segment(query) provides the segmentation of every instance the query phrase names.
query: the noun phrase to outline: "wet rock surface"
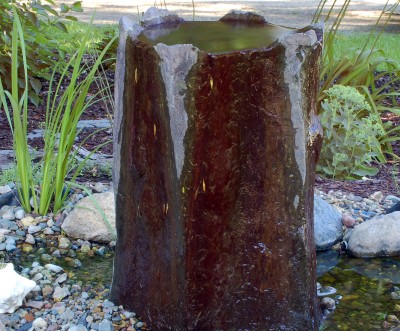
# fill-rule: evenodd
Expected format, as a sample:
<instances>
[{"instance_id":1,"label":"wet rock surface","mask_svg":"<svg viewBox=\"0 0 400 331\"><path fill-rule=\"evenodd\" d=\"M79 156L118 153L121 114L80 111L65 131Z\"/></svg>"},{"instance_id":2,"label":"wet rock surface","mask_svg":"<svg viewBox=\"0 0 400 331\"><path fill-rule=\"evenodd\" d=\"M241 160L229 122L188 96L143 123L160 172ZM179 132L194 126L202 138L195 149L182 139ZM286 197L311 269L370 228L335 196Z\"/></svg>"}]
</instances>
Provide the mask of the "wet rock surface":
<instances>
[{"instance_id":1,"label":"wet rock surface","mask_svg":"<svg viewBox=\"0 0 400 331\"><path fill-rule=\"evenodd\" d=\"M348 244L348 248L350 253L357 257L368 257L391 256L398 256L400 253L400 212L398 211L376 218L367 221L357 226L349 237Z\"/></svg>"},{"instance_id":2,"label":"wet rock surface","mask_svg":"<svg viewBox=\"0 0 400 331\"><path fill-rule=\"evenodd\" d=\"M317 195L314 195L314 233L316 249L319 250L324 250L329 249L342 238L342 215L334 208L327 202Z\"/></svg>"},{"instance_id":3,"label":"wet rock surface","mask_svg":"<svg viewBox=\"0 0 400 331\"><path fill-rule=\"evenodd\" d=\"M120 50L126 50L117 57L123 61L117 64L117 130L114 134L116 156L115 181L118 242L116 248L112 299L131 308L151 321L156 329L190 330L241 329L251 328L317 330L319 310L315 292L314 239L312 233L312 206L313 166L320 137L319 127L315 120L313 107L318 83L316 64L320 49L320 31L311 29L287 35L272 45L251 50L221 54L209 54L185 44L176 46L152 45L136 38L141 31L133 26L122 32ZM145 309L139 302L149 303Z\"/></svg>"}]
</instances>

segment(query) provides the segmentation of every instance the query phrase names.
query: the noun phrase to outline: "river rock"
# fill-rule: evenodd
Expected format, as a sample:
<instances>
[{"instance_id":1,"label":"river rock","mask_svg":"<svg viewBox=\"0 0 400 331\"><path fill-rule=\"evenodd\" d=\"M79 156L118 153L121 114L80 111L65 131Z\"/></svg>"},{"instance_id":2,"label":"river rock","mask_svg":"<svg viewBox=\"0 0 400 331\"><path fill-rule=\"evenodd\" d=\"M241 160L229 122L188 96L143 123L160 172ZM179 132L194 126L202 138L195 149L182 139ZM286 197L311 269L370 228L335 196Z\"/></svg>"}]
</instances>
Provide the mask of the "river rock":
<instances>
[{"instance_id":1,"label":"river rock","mask_svg":"<svg viewBox=\"0 0 400 331\"><path fill-rule=\"evenodd\" d=\"M62 228L68 236L79 239L108 243L115 239L115 213L114 196L112 192L105 192L103 193L93 194L93 196L86 197L78 202L74 209L69 213L62 224ZM102 210L107 218L108 222L104 220L96 205L92 203L93 198Z\"/></svg>"},{"instance_id":2,"label":"river rock","mask_svg":"<svg viewBox=\"0 0 400 331\"><path fill-rule=\"evenodd\" d=\"M3 206L0 210L0 218L4 219L5 220L11 221L15 220L15 215L11 206Z\"/></svg>"},{"instance_id":3,"label":"river rock","mask_svg":"<svg viewBox=\"0 0 400 331\"><path fill-rule=\"evenodd\" d=\"M53 293L53 299L57 302L61 301L64 298L70 294L70 293L67 287L64 287L56 286Z\"/></svg>"},{"instance_id":4,"label":"river rock","mask_svg":"<svg viewBox=\"0 0 400 331\"><path fill-rule=\"evenodd\" d=\"M342 235L342 218L341 214L328 203L323 200L322 198L317 195L314 195L314 235L316 247L317 250L325 250L330 248L341 239Z\"/></svg>"},{"instance_id":5,"label":"river rock","mask_svg":"<svg viewBox=\"0 0 400 331\"><path fill-rule=\"evenodd\" d=\"M351 254L357 257L372 257L395 256L400 254L400 212L395 212L364 222L355 227L350 236L348 243L348 249Z\"/></svg>"}]
</instances>

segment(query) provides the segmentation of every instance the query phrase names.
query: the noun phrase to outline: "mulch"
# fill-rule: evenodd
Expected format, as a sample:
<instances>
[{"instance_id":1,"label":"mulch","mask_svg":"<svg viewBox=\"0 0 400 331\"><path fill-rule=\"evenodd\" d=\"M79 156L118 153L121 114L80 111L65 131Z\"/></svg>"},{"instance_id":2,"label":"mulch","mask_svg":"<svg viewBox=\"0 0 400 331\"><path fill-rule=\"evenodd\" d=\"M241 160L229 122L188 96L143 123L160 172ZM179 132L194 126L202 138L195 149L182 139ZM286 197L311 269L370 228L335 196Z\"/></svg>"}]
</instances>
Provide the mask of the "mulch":
<instances>
[{"instance_id":1,"label":"mulch","mask_svg":"<svg viewBox=\"0 0 400 331\"><path fill-rule=\"evenodd\" d=\"M363 197L367 197L371 194L377 191L381 191L385 195L390 194L400 196L400 182L398 178L398 165L394 162L390 162L384 165L377 165L379 172L376 176L370 179L362 180L335 180L316 176L315 185L319 190L327 193L331 190L339 190L345 193L352 193ZM80 133L76 142L78 146L82 142L82 147L90 151L94 150L98 145L107 142L98 152L108 155L112 155L112 130L108 129L92 133L96 130L90 129L84 129ZM37 107L29 105L28 127L29 131L43 127L45 119L45 106ZM0 112L0 150L12 149L11 131L9 128L8 122L4 112ZM106 119L110 118L106 106L103 102L98 102L86 110L82 116L81 120ZM400 116L389 113L382 116L383 121L391 121L393 126L398 126L400 123ZM43 140L40 138L36 138L29 141L30 146L38 150L43 149ZM110 84L114 84L114 74L111 69L106 73L109 80ZM400 155L400 143L394 143L393 148L396 155ZM95 87L89 92L94 94L97 91ZM93 176L89 174L87 180L93 180ZM41 95L43 99L45 96L45 90ZM89 139L83 140L91 134L93 134Z\"/></svg>"}]
</instances>

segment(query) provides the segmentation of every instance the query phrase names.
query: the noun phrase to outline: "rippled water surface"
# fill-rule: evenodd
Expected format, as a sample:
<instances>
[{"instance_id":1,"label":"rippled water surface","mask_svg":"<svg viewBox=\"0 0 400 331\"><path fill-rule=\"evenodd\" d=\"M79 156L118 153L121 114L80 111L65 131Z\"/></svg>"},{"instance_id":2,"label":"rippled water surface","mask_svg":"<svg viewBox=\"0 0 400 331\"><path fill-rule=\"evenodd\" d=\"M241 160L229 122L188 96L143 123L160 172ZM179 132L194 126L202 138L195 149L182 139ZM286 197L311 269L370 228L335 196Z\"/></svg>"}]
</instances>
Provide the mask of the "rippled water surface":
<instances>
[{"instance_id":1,"label":"rippled water surface","mask_svg":"<svg viewBox=\"0 0 400 331\"><path fill-rule=\"evenodd\" d=\"M334 312L324 320L321 330L327 331L340 330L364 331L365 330L381 330L383 322L387 315L395 314L400 317L399 313L395 311L395 305L400 304L400 300L393 300L390 295L395 286L400 286L400 258L360 259L346 257L339 257L337 253L333 251L329 251L318 255L318 264L317 268L318 280L323 286L331 286L337 289L337 293L331 296L334 298L338 295L342 296Z\"/></svg>"}]
</instances>

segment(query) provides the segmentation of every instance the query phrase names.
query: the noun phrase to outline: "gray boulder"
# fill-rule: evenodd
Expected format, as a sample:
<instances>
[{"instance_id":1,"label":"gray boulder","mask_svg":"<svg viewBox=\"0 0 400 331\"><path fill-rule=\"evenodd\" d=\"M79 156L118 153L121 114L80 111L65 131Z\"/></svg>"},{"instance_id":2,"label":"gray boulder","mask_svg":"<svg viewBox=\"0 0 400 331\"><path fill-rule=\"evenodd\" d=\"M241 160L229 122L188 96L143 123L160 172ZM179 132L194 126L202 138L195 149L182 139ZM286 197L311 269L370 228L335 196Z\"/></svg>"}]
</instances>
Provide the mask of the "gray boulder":
<instances>
[{"instance_id":1,"label":"gray boulder","mask_svg":"<svg viewBox=\"0 0 400 331\"><path fill-rule=\"evenodd\" d=\"M342 235L342 220L341 222L342 215L337 211L328 203L324 201L320 196L314 195L314 235L316 247L317 250L326 250L330 248L341 239Z\"/></svg>"},{"instance_id":2,"label":"gray boulder","mask_svg":"<svg viewBox=\"0 0 400 331\"><path fill-rule=\"evenodd\" d=\"M116 239L115 232L115 205L114 194L111 192L105 192L103 193L94 194L90 197L86 197L79 201L71 212L66 217L61 227L69 237L91 241L106 243L108 243ZM96 204L92 203L95 199Z\"/></svg>"},{"instance_id":3,"label":"gray boulder","mask_svg":"<svg viewBox=\"0 0 400 331\"><path fill-rule=\"evenodd\" d=\"M365 222L355 227L350 236L348 243L348 249L351 254L357 257L374 257L393 256L400 255L400 212L398 211Z\"/></svg>"}]
</instances>

